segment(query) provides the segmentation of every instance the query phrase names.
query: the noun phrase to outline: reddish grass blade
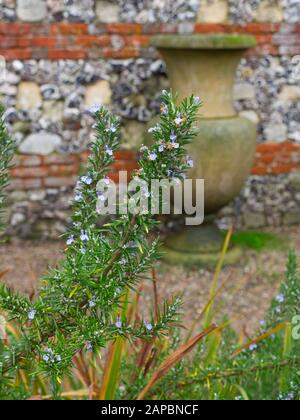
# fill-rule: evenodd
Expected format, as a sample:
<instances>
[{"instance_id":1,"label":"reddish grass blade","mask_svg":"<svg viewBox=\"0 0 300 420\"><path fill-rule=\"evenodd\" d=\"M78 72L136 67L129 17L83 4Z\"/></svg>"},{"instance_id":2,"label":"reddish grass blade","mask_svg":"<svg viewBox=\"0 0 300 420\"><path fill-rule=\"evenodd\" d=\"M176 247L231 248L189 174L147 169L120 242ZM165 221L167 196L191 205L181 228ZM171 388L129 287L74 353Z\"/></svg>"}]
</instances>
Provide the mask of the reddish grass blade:
<instances>
[{"instance_id":1,"label":"reddish grass blade","mask_svg":"<svg viewBox=\"0 0 300 420\"><path fill-rule=\"evenodd\" d=\"M165 360L153 375L149 382L140 394L137 399L139 400L143 400L152 387L158 383L168 372L198 344L201 340L209 335L217 329L217 326L214 324L201 333L196 336L187 343L183 345Z\"/></svg>"},{"instance_id":2,"label":"reddish grass blade","mask_svg":"<svg viewBox=\"0 0 300 420\"><path fill-rule=\"evenodd\" d=\"M256 344L277 333L282 330L287 328L290 325L287 323L283 323L281 324L280 324L276 327L268 331L262 335L248 342L242 346L233 353L231 357L234 358L244 350L249 348L251 345Z\"/></svg>"},{"instance_id":3,"label":"reddish grass blade","mask_svg":"<svg viewBox=\"0 0 300 420\"><path fill-rule=\"evenodd\" d=\"M115 394L117 389L118 381L120 374L121 364L124 347L124 340L122 337L118 337L115 342L111 343L108 349L107 354L107 358L104 370L102 384L100 390L100 394L95 398L101 400L111 400L115 399Z\"/></svg>"},{"instance_id":4,"label":"reddish grass blade","mask_svg":"<svg viewBox=\"0 0 300 420\"><path fill-rule=\"evenodd\" d=\"M0 281L8 272L8 270L0 272Z\"/></svg>"}]
</instances>

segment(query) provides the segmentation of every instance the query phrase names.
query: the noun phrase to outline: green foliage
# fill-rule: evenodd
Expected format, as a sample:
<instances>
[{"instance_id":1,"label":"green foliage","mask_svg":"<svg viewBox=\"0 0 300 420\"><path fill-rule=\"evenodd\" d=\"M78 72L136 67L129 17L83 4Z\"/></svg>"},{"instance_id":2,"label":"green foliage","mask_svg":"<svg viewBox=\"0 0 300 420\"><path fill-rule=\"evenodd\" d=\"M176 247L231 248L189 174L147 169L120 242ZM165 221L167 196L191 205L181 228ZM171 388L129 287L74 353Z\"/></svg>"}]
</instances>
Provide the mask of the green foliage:
<instances>
[{"instance_id":1,"label":"green foliage","mask_svg":"<svg viewBox=\"0 0 300 420\"><path fill-rule=\"evenodd\" d=\"M3 213L5 206L5 194L4 189L7 187L9 178L8 171L13 156L14 150L13 143L10 137L7 132L5 125L4 118L4 109L0 103L0 213Z\"/></svg>"},{"instance_id":2,"label":"green foliage","mask_svg":"<svg viewBox=\"0 0 300 420\"><path fill-rule=\"evenodd\" d=\"M298 273L295 253L291 252L289 256L286 278L282 283L280 291L273 300L265 320L262 323L256 337L249 339L241 346L234 332L228 325L227 321L206 340L200 343L192 359L183 360L175 366L169 374L165 376L147 397L163 400L167 399L228 400L300 400L300 340L293 339L291 323L296 314L300 315L300 279ZM135 363L128 363L122 373L122 383L126 386L118 397L135 399L140 391L149 379L149 375L145 377L142 372L136 372L139 379L134 387L127 379L128 373L135 369ZM173 337L159 353L160 361L171 355L182 339L180 330L173 331Z\"/></svg>"},{"instance_id":3,"label":"green foliage","mask_svg":"<svg viewBox=\"0 0 300 420\"><path fill-rule=\"evenodd\" d=\"M16 383L20 372L25 372L33 377L45 377L51 380L53 398L59 397L61 380L73 369L74 356L87 352L95 352L120 336L130 340L139 339L149 340L153 337L161 337L169 331L169 326L177 317L181 299L176 298L169 304L165 304L158 317L147 323L140 319L130 325L125 318L119 316L126 301L128 288L134 288L158 259L158 241L148 242L148 233L156 223L152 216L140 213L136 214L121 215L109 224L102 227L97 226L98 213L96 204L98 196L97 186L99 182L108 182L106 178L109 168L114 161L114 154L119 146L120 119L110 115L103 107L95 113L96 140L93 144L86 175L80 178L76 188L72 224L66 236L67 246L65 258L57 268L49 272L41 286L38 299L33 302L26 298L15 294L3 285L0 289L0 307L7 315L9 321L13 322L22 333L13 339L13 345L8 346L4 345L0 357L2 371L0 395L4 398L10 395L8 383ZM140 163L140 169L137 175L149 185L152 179L182 177L188 165L184 147L195 137L196 131L193 127L200 104L199 99L192 97L184 101L180 106L176 105L172 94L163 91L161 121L153 130L155 142L151 149L143 148ZM30 380L27 391L29 396L35 382ZM8 146L7 152L8 156L11 150Z\"/></svg>"},{"instance_id":4,"label":"green foliage","mask_svg":"<svg viewBox=\"0 0 300 420\"><path fill-rule=\"evenodd\" d=\"M286 249L288 241L287 238L283 238L271 233L265 232L253 231L245 231L237 232L233 234L232 241L235 245L243 247L252 249L259 252L268 249Z\"/></svg>"},{"instance_id":5,"label":"green foliage","mask_svg":"<svg viewBox=\"0 0 300 420\"><path fill-rule=\"evenodd\" d=\"M216 400L300 400L300 342L293 333L293 320L300 315L300 281L295 253L290 252L286 277L255 337L239 340L227 319L217 328L213 323L218 307L216 299L224 288L218 283L223 259L229 244L231 232L227 235L221 259L216 269L206 307L185 334L179 322L180 299L158 306L156 278L153 273L154 309L146 322L140 315L146 311L138 305L140 298L140 282L145 279L159 256L159 242L148 240L148 234L156 223L149 215L141 213L118 217L109 224L101 227L97 226L97 186L100 180L107 182L106 177L119 144L119 120L101 108L95 115L97 137L93 145L86 175L80 178L76 188L72 224L66 235L67 245L64 259L57 268L49 272L41 286L38 299L34 301L14 293L4 286L0 287L0 306L8 321L8 339L0 342L0 399L25 399L37 395L45 399L56 398L105 398L134 399L138 398ZM140 169L136 174L149 185L152 179L183 177L189 163L184 148L196 134L193 127L200 103L197 98L192 97L177 107L171 94L163 92L161 122L152 129L155 141L152 148L143 147L141 151ZM1 148L0 195L7 184L7 171L13 150L2 121L1 130ZM238 239L258 250L271 238L256 234L252 238L247 234ZM196 328L205 331L191 338ZM184 358L195 347L194 355ZM103 364L101 349L107 359Z\"/></svg>"}]
</instances>

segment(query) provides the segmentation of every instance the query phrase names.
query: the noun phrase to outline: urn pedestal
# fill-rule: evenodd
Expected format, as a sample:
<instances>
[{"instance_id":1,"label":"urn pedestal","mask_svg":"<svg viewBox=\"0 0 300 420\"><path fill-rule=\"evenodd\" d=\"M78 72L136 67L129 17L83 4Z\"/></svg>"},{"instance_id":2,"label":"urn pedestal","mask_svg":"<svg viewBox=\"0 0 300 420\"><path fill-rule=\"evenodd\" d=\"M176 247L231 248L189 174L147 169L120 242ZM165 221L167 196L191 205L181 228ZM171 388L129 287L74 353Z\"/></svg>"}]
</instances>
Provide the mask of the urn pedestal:
<instances>
[{"instance_id":1,"label":"urn pedestal","mask_svg":"<svg viewBox=\"0 0 300 420\"><path fill-rule=\"evenodd\" d=\"M233 101L233 88L237 67L243 55L247 49L256 45L255 37L240 35L219 35L161 35L152 37L152 45L158 49L166 63L171 87L174 92L178 93L180 100L193 94L203 99L204 105L199 116L199 134L190 147L189 153L194 158L194 167L189 174L190 178L200 178L205 180L205 223L198 227L185 227L182 232L170 236L165 243L165 259L173 263L181 263L195 265L211 266L216 263L220 255L224 238L213 222L215 213L235 198L240 192L251 170L255 156L257 129L256 124L245 118L239 117L234 110ZM238 249L232 248L228 253L226 259L228 263L233 263L241 256Z\"/></svg>"}]
</instances>

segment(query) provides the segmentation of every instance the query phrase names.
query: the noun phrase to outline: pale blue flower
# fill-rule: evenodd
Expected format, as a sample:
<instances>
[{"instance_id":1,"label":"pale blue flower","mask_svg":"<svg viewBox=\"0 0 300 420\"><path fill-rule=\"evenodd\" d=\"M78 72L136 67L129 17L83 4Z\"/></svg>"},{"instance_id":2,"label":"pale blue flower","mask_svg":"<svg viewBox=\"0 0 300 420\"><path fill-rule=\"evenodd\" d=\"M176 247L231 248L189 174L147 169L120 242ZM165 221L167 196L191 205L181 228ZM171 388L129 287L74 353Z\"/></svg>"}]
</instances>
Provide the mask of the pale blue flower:
<instances>
[{"instance_id":1,"label":"pale blue flower","mask_svg":"<svg viewBox=\"0 0 300 420\"><path fill-rule=\"evenodd\" d=\"M108 130L109 131L112 133L116 133L117 132L117 128L115 126L111 126Z\"/></svg>"},{"instance_id":2,"label":"pale blue flower","mask_svg":"<svg viewBox=\"0 0 300 420\"><path fill-rule=\"evenodd\" d=\"M158 151L161 153L164 151L165 147L162 143L160 146L159 144Z\"/></svg>"},{"instance_id":3,"label":"pale blue flower","mask_svg":"<svg viewBox=\"0 0 300 420\"><path fill-rule=\"evenodd\" d=\"M195 96L197 97L194 97L194 103L197 105L201 103L201 100L199 96Z\"/></svg>"},{"instance_id":4,"label":"pale blue flower","mask_svg":"<svg viewBox=\"0 0 300 420\"><path fill-rule=\"evenodd\" d=\"M173 144L177 138L177 136L174 131L173 129L170 137L170 141L171 140Z\"/></svg>"},{"instance_id":5,"label":"pale blue flower","mask_svg":"<svg viewBox=\"0 0 300 420\"><path fill-rule=\"evenodd\" d=\"M249 350L252 352L256 350L257 348L257 344L253 343L255 344L251 344L249 347Z\"/></svg>"},{"instance_id":6,"label":"pale blue flower","mask_svg":"<svg viewBox=\"0 0 300 420\"><path fill-rule=\"evenodd\" d=\"M80 250L81 254L84 255L86 254L86 249L82 247Z\"/></svg>"},{"instance_id":7,"label":"pale blue flower","mask_svg":"<svg viewBox=\"0 0 300 420\"><path fill-rule=\"evenodd\" d=\"M150 153L149 157L150 161L155 161L157 158L157 154L155 152L151 152L153 153Z\"/></svg>"},{"instance_id":8,"label":"pale blue flower","mask_svg":"<svg viewBox=\"0 0 300 420\"><path fill-rule=\"evenodd\" d=\"M82 193L78 192L80 193L76 193L74 199L77 203L78 202L82 200L83 198L83 197Z\"/></svg>"},{"instance_id":9,"label":"pale blue flower","mask_svg":"<svg viewBox=\"0 0 300 420\"><path fill-rule=\"evenodd\" d=\"M89 305L90 308L94 308L96 306L96 302L94 300L90 300Z\"/></svg>"},{"instance_id":10,"label":"pale blue flower","mask_svg":"<svg viewBox=\"0 0 300 420\"><path fill-rule=\"evenodd\" d=\"M138 245L135 243L137 242L131 241L127 244L128 249L129 248L138 248Z\"/></svg>"},{"instance_id":11,"label":"pale blue flower","mask_svg":"<svg viewBox=\"0 0 300 420\"><path fill-rule=\"evenodd\" d=\"M187 160L187 165L191 168L195 167L194 166L194 162L192 158L190 157L188 157Z\"/></svg>"},{"instance_id":12,"label":"pale blue flower","mask_svg":"<svg viewBox=\"0 0 300 420\"><path fill-rule=\"evenodd\" d=\"M61 362L62 360L61 356L59 354L57 357L56 355L56 360L57 362Z\"/></svg>"},{"instance_id":13,"label":"pale blue flower","mask_svg":"<svg viewBox=\"0 0 300 420\"><path fill-rule=\"evenodd\" d=\"M37 312L33 309L31 309L28 315L28 319L30 320L34 320L36 313Z\"/></svg>"},{"instance_id":14,"label":"pale blue flower","mask_svg":"<svg viewBox=\"0 0 300 420\"><path fill-rule=\"evenodd\" d=\"M122 328L122 322L120 317L118 317L115 325L116 325L117 328L120 329Z\"/></svg>"},{"instance_id":15,"label":"pale blue flower","mask_svg":"<svg viewBox=\"0 0 300 420\"><path fill-rule=\"evenodd\" d=\"M92 106L89 110L90 113L94 114L98 112L101 107L101 105L97 103L93 105Z\"/></svg>"},{"instance_id":16,"label":"pale blue flower","mask_svg":"<svg viewBox=\"0 0 300 420\"><path fill-rule=\"evenodd\" d=\"M285 299L284 295L283 294L279 294L276 298L276 301L279 303L283 303Z\"/></svg>"},{"instance_id":17,"label":"pale blue flower","mask_svg":"<svg viewBox=\"0 0 300 420\"><path fill-rule=\"evenodd\" d=\"M153 327L151 323L147 321L144 321L145 328L149 331L152 331L153 329Z\"/></svg>"},{"instance_id":18,"label":"pale blue flower","mask_svg":"<svg viewBox=\"0 0 300 420\"><path fill-rule=\"evenodd\" d=\"M164 115L168 115L169 111L168 106L166 104L162 104L161 109L161 113Z\"/></svg>"},{"instance_id":19,"label":"pale blue flower","mask_svg":"<svg viewBox=\"0 0 300 420\"><path fill-rule=\"evenodd\" d=\"M43 354L43 361L47 363L48 363L50 359L49 355L45 354L44 356Z\"/></svg>"},{"instance_id":20,"label":"pale blue flower","mask_svg":"<svg viewBox=\"0 0 300 420\"><path fill-rule=\"evenodd\" d=\"M91 342L87 342L86 345L86 350L88 351L92 351L93 347Z\"/></svg>"},{"instance_id":21,"label":"pale blue flower","mask_svg":"<svg viewBox=\"0 0 300 420\"><path fill-rule=\"evenodd\" d=\"M89 239L89 237L86 231L82 230L81 231L80 239L83 241L88 241Z\"/></svg>"},{"instance_id":22,"label":"pale blue flower","mask_svg":"<svg viewBox=\"0 0 300 420\"><path fill-rule=\"evenodd\" d=\"M89 176L83 176L82 178L81 176L81 180L84 184L88 185L91 185L93 181L91 177Z\"/></svg>"},{"instance_id":23,"label":"pale blue flower","mask_svg":"<svg viewBox=\"0 0 300 420\"><path fill-rule=\"evenodd\" d=\"M175 123L177 126L182 125L180 124L184 121L183 120L181 116L181 113L178 113L177 116L176 120L175 118Z\"/></svg>"},{"instance_id":24,"label":"pale blue flower","mask_svg":"<svg viewBox=\"0 0 300 420\"><path fill-rule=\"evenodd\" d=\"M66 245L71 245L75 242L74 235L71 235L68 239L66 243L68 244Z\"/></svg>"},{"instance_id":25,"label":"pale blue flower","mask_svg":"<svg viewBox=\"0 0 300 420\"><path fill-rule=\"evenodd\" d=\"M159 132L161 130L161 126L158 124L155 125L155 126L148 129L148 132L151 133Z\"/></svg>"},{"instance_id":26,"label":"pale blue flower","mask_svg":"<svg viewBox=\"0 0 300 420\"><path fill-rule=\"evenodd\" d=\"M108 156L113 156L113 150L107 146L105 149L106 154L110 155Z\"/></svg>"}]
</instances>

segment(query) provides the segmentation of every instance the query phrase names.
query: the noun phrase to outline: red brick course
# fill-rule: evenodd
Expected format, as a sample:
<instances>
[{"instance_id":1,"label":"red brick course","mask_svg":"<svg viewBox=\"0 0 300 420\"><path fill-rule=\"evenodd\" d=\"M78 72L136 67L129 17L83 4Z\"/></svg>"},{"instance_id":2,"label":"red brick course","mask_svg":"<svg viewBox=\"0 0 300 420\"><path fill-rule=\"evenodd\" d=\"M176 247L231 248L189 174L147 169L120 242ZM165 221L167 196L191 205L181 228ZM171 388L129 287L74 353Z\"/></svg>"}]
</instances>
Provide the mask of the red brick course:
<instances>
[{"instance_id":1,"label":"red brick course","mask_svg":"<svg viewBox=\"0 0 300 420\"><path fill-rule=\"evenodd\" d=\"M69 155L31 156L17 155L14 160L14 166L11 170L12 182L10 188L12 190L47 188L52 188L75 185L81 164L86 162L88 157L88 152L84 152L79 155ZM261 144L257 146L256 160L252 172L253 175L277 175L291 172L292 171L300 171L300 146L294 143L288 141L280 144L275 143ZM132 151L120 151L115 154L116 162L111 169L110 175L113 180L118 181L118 177L119 171L127 171L129 178L137 166L137 154Z\"/></svg>"},{"instance_id":2,"label":"red brick course","mask_svg":"<svg viewBox=\"0 0 300 420\"><path fill-rule=\"evenodd\" d=\"M89 25L81 23L28 24L22 23L2 23L0 25L0 54L8 60L20 59L24 60L34 58L47 58L51 60L70 59L85 59L99 57L110 58L131 58L138 57L149 44L151 35L158 33L181 33L181 26L173 24L151 24L144 25L133 23L122 23L102 24L100 29L101 35L95 35L90 32ZM191 25L191 31L195 33L244 33L253 35L257 37L258 46L250 50L249 54L256 55L270 54L275 55L283 54L296 55L300 53L300 25L283 25L284 31L280 33L281 25L268 23L252 23L245 25L209 24L199 24ZM114 36L119 36L123 41L117 49L112 42Z\"/></svg>"},{"instance_id":3,"label":"red brick course","mask_svg":"<svg viewBox=\"0 0 300 420\"><path fill-rule=\"evenodd\" d=\"M300 146L294 143L290 142L286 142L282 143L277 143L279 144L271 143L261 144L257 146L256 161L252 171L253 175L277 175L291 172L292 171L300 171Z\"/></svg>"},{"instance_id":4,"label":"red brick course","mask_svg":"<svg viewBox=\"0 0 300 420\"><path fill-rule=\"evenodd\" d=\"M10 23L0 22L0 54L8 60L47 59L53 60L70 59L77 60L81 59L114 58L137 58L143 53L143 49L149 46L151 35L159 33L181 33L181 25L169 24L148 24L144 25L133 23L98 24L97 28L99 35L91 34L89 25L82 23L58 23L46 24ZM13 178L10 189L30 189L74 185L81 163L87 161L87 152L80 155L63 156L59 155L44 156L15 156L14 167L11 172ZM300 54L300 24L295 25L264 23L251 23L246 25L204 24L198 23L190 27L191 33L244 33L256 36L258 44L256 48L249 51L249 55L263 55L268 54L275 55L286 54L291 56ZM275 144L271 143L258 145L256 160L252 173L256 175L276 175L300 169L300 146L288 141L281 144ZM116 158L117 162L111 172L111 178L118 180L118 170L127 170L130 174L136 167L136 153L127 151L117 152ZM119 37L118 49L114 41L115 37Z\"/></svg>"}]
</instances>

